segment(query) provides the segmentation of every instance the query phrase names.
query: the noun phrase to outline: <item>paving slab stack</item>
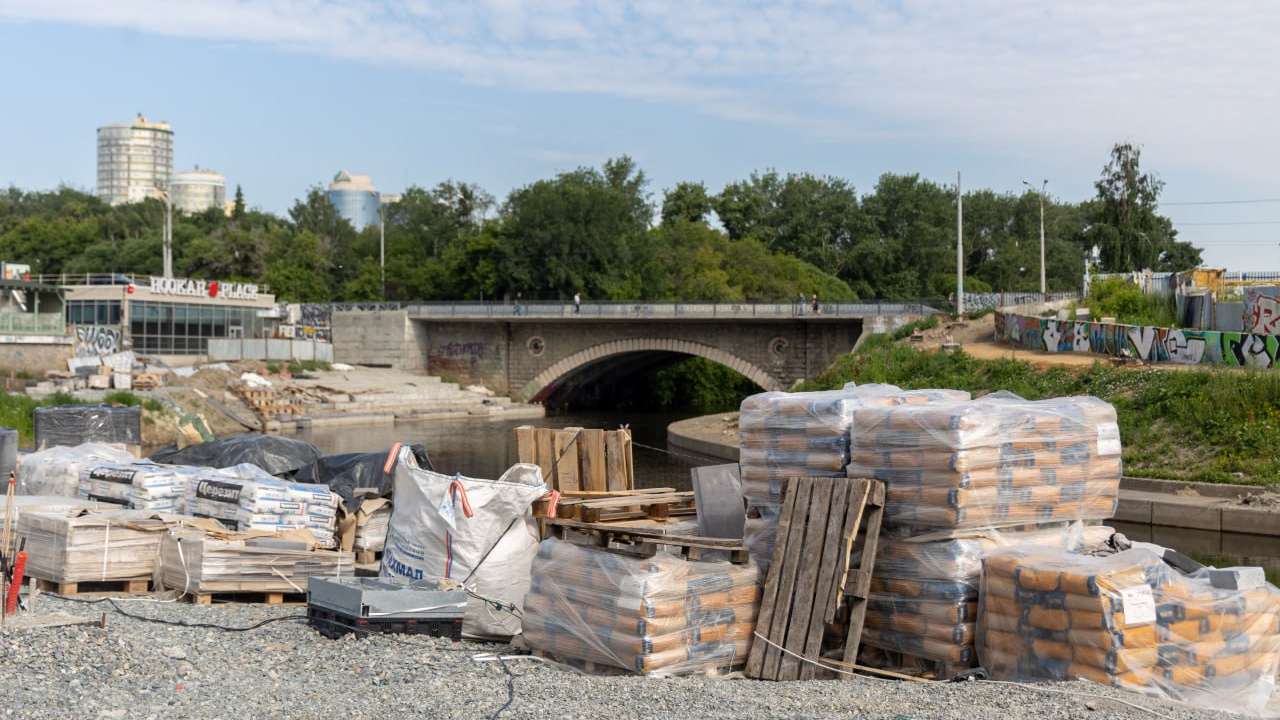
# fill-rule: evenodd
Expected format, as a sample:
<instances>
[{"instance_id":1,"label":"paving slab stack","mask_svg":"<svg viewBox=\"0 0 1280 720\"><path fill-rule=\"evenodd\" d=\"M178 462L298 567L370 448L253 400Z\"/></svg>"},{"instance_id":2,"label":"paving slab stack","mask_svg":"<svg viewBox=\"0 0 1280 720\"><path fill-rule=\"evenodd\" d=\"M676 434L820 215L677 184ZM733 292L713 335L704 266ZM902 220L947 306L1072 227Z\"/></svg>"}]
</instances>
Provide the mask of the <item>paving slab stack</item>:
<instances>
[{"instance_id":1,"label":"paving slab stack","mask_svg":"<svg viewBox=\"0 0 1280 720\"><path fill-rule=\"evenodd\" d=\"M875 478L886 482L884 530L871 586L863 646L904 655L909 667L949 676L978 664L975 643L981 562L988 552L1004 545L1038 545L1078 552L1105 539L1112 531L1089 527L1114 515L1121 473L1119 432L1113 407L1093 397L1072 397L1032 402L1002 392L976 400L890 407L862 405L851 411L849 476Z\"/></svg>"},{"instance_id":2,"label":"paving slab stack","mask_svg":"<svg viewBox=\"0 0 1280 720\"><path fill-rule=\"evenodd\" d=\"M1108 685L1184 702L1193 706L1258 715L1266 710L1280 665L1280 591L1265 582L1248 589L1216 588L1207 569L1183 577L1147 548L1136 548L1101 558L1043 549L1009 548L990 554L983 563L978 652L995 679L1025 682L1084 678Z\"/></svg>"},{"instance_id":3,"label":"paving slab stack","mask_svg":"<svg viewBox=\"0 0 1280 720\"><path fill-rule=\"evenodd\" d=\"M792 477L845 477L849 458L850 427L855 409L868 406L893 407L970 399L968 392L949 390L923 390L905 391L894 385L879 384L849 385L839 390L801 393L769 392L750 396L741 403L739 416L740 470L748 517L745 530L745 542L764 579L772 556L774 539L788 479Z\"/></svg>"},{"instance_id":4,"label":"paving slab stack","mask_svg":"<svg viewBox=\"0 0 1280 720\"><path fill-rule=\"evenodd\" d=\"M746 662L760 598L757 568L752 564L689 560L661 552L651 558L630 557L554 539L542 541L532 564L532 586L524 601L523 634L530 647L554 657L656 676L693 674L732 669Z\"/></svg>"}]
</instances>

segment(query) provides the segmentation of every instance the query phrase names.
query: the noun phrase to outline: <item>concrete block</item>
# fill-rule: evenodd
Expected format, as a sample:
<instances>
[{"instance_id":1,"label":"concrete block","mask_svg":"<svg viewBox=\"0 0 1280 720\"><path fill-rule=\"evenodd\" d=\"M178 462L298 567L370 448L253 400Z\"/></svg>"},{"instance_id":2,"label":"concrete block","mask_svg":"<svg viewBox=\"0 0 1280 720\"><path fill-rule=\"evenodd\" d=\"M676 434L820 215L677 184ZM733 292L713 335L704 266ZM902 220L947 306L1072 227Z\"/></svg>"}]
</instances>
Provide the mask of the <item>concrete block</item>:
<instances>
[{"instance_id":1,"label":"concrete block","mask_svg":"<svg viewBox=\"0 0 1280 720\"><path fill-rule=\"evenodd\" d=\"M1267 582L1263 568L1259 567L1232 567L1209 569L1209 577L1211 584L1214 588L1240 591L1249 590L1261 587Z\"/></svg>"},{"instance_id":2,"label":"concrete block","mask_svg":"<svg viewBox=\"0 0 1280 720\"><path fill-rule=\"evenodd\" d=\"M1206 507L1201 504L1186 504L1154 501L1152 505L1152 516L1151 521L1153 525L1216 531L1222 531L1222 509L1218 507Z\"/></svg>"}]
</instances>

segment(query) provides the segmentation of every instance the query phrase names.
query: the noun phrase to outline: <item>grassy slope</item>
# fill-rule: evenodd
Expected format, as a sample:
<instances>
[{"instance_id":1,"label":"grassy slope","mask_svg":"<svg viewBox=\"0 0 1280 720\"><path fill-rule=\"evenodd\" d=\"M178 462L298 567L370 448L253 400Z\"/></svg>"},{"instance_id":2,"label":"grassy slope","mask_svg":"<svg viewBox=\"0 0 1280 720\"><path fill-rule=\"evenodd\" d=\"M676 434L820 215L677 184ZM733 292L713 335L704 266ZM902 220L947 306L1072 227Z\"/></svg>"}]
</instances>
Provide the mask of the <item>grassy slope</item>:
<instances>
[{"instance_id":1,"label":"grassy slope","mask_svg":"<svg viewBox=\"0 0 1280 720\"><path fill-rule=\"evenodd\" d=\"M969 390L976 395L1003 389L1032 400L1073 395L1094 395L1112 403L1117 409L1124 447L1125 474L1133 476L1263 485L1280 483L1280 374L1219 369L1180 371L1122 368L1099 364L1083 369L1057 368L1041 371L1019 360L979 360L962 353L921 352L911 346L895 345L888 336L870 336L856 355L845 356L803 389L832 389L850 383L888 382L906 388L949 388Z\"/></svg>"}]
</instances>

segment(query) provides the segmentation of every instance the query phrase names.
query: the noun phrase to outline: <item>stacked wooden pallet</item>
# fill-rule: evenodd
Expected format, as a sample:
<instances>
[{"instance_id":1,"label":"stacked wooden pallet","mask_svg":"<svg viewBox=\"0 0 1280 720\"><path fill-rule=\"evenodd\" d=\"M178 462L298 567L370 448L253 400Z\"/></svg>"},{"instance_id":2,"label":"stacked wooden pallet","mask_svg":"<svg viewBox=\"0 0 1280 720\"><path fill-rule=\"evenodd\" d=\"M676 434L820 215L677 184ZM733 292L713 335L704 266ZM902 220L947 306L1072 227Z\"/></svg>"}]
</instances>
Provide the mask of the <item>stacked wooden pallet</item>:
<instances>
[{"instance_id":1,"label":"stacked wooden pallet","mask_svg":"<svg viewBox=\"0 0 1280 720\"><path fill-rule=\"evenodd\" d=\"M557 518L574 519L587 523L600 523L627 520L649 519L659 521L666 521L676 517L693 517L696 513L695 499L693 491L676 491L669 487L615 492L567 491L560 499L557 506Z\"/></svg>"},{"instance_id":2,"label":"stacked wooden pallet","mask_svg":"<svg viewBox=\"0 0 1280 720\"><path fill-rule=\"evenodd\" d=\"M24 543L27 554L26 575L52 584L59 593L76 594L81 583L112 583L108 591L137 592L149 580L154 570L157 548L166 531L177 523L178 517L150 511L134 510L87 511L23 513L17 524L18 544Z\"/></svg>"},{"instance_id":3,"label":"stacked wooden pallet","mask_svg":"<svg viewBox=\"0 0 1280 720\"><path fill-rule=\"evenodd\" d=\"M284 399L272 388L253 387L246 385L236 387L236 392L242 400L262 421L273 420L280 414L304 414L301 406Z\"/></svg>"},{"instance_id":4,"label":"stacked wooden pallet","mask_svg":"<svg viewBox=\"0 0 1280 720\"><path fill-rule=\"evenodd\" d=\"M635 487L631 435L629 428L611 431L573 427L558 429L522 426L515 429L520 462L538 465L551 488L562 493L574 491L591 491L596 492L629 490Z\"/></svg>"}]
</instances>

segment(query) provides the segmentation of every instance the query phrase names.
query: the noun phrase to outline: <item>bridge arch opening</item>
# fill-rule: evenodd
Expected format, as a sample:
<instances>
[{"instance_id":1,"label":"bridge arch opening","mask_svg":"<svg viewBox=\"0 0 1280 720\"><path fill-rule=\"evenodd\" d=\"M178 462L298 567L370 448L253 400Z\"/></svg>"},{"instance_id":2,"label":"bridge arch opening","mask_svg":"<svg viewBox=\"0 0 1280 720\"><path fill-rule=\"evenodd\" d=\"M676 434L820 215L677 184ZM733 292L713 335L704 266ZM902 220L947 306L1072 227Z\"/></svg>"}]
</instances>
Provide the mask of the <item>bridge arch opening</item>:
<instances>
[{"instance_id":1,"label":"bridge arch opening","mask_svg":"<svg viewBox=\"0 0 1280 720\"><path fill-rule=\"evenodd\" d=\"M581 406L612 407L635 404L636 381L691 357L699 357L729 368L763 390L781 390L781 386L773 376L758 366L721 349L694 342L662 338L634 338L603 343L563 358L540 373L521 390L520 395L529 400L557 407Z\"/></svg>"}]
</instances>

